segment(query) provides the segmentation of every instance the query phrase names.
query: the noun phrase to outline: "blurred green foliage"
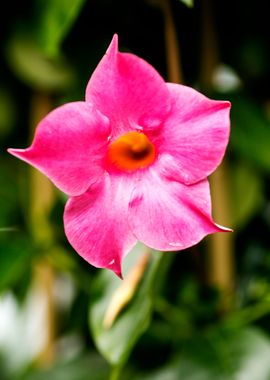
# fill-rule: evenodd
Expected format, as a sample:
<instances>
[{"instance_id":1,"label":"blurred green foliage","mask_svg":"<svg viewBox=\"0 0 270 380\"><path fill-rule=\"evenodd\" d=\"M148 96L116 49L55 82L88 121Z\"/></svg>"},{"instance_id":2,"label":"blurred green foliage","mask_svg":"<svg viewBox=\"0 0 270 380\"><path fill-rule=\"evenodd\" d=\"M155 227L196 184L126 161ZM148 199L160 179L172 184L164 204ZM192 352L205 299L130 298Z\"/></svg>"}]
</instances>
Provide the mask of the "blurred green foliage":
<instances>
[{"instance_id":1,"label":"blurred green foliage","mask_svg":"<svg viewBox=\"0 0 270 380\"><path fill-rule=\"evenodd\" d=\"M58 57L48 58L38 46L34 40L23 32L15 34L12 39L10 39L7 50L7 57L10 65L18 77L29 86L37 90L52 92L58 92L69 88L73 80L73 74L72 70L62 57Z\"/></svg>"},{"instance_id":2,"label":"blurred green foliage","mask_svg":"<svg viewBox=\"0 0 270 380\"><path fill-rule=\"evenodd\" d=\"M153 309L153 305L156 283L156 278L162 281L161 273L163 272L164 261L163 254L159 252L152 252L152 260L135 295L133 300L127 310L122 313L121 318L117 318L110 328L104 326L104 317L114 293L120 285L120 280L114 274L104 271L99 275L94 285L93 296L93 301L90 305L89 321L93 336L100 351L108 361L114 366L122 366L127 360L131 350L138 339L149 325ZM144 254L147 248L139 246L134 248L125 262L125 272L127 272L136 264L136 260Z\"/></svg>"},{"instance_id":3,"label":"blurred green foliage","mask_svg":"<svg viewBox=\"0 0 270 380\"><path fill-rule=\"evenodd\" d=\"M34 15L33 32L36 32L36 39L42 51L46 56L51 57L59 55L61 43L72 27L78 16L86 0L60 0L56 1L52 0L36 0L34 3L35 10Z\"/></svg>"},{"instance_id":4,"label":"blurred green foliage","mask_svg":"<svg viewBox=\"0 0 270 380\"><path fill-rule=\"evenodd\" d=\"M79 342L76 350L72 353L68 344L56 351L55 360L49 368L42 368L34 357L12 370L7 359L7 346L1 339L4 333L0 314L0 380L87 380L119 379L164 380L270 380L270 330L270 202L269 180L270 164L270 59L267 3L221 1L217 2L173 0L171 2L181 52L184 76L187 84L200 87L202 5L211 4L220 62L230 68L241 84L230 89L213 88L215 95L232 101L232 126L231 139L226 158L228 166L228 187L230 191L232 226L234 230L236 281L231 309L223 314L220 309L221 293L207 283L205 274L207 245L205 241L196 248L175 254L152 253L152 260L132 300L118 317L112 327L106 330L102 324L104 313L120 280L110 273L92 268L76 255L67 242L63 232L62 215L65 198L58 193L49 216L54 242L45 249L34 242L28 219L30 206L28 169L24 164L7 156L6 147L26 147L31 139L29 123L33 98L38 92L49 96L54 107L66 101L83 100L86 83L114 33L119 33L121 50L128 50L146 59L166 78L166 67L163 14L155 1L143 0L128 2L122 0L78 1L64 0L32 0L28 2L9 2L0 16L1 61L0 80L0 201L0 295L12 294L16 302L23 304L32 285L34 264L45 257L56 272L56 276L68 275L72 295L69 300L56 305L57 323L56 346L60 345L61 339L74 335ZM138 252L127 258L126 266L130 265L139 256ZM21 342L19 336L16 344L27 350L27 342ZM114 367L110 375L109 363Z\"/></svg>"}]
</instances>

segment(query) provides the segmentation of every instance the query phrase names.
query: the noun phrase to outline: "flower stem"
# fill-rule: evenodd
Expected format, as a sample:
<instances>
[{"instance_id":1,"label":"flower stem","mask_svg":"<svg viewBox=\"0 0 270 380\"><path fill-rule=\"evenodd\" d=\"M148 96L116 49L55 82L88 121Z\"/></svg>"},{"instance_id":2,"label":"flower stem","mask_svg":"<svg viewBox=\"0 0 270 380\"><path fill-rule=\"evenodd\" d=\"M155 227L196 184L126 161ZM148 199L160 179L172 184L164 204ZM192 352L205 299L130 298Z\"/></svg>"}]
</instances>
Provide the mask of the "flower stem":
<instances>
[{"instance_id":1,"label":"flower stem","mask_svg":"<svg viewBox=\"0 0 270 380\"><path fill-rule=\"evenodd\" d=\"M122 366L115 366L114 368L113 366L111 371L109 380L119 380L122 372Z\"/></svg>"}]
</instances>

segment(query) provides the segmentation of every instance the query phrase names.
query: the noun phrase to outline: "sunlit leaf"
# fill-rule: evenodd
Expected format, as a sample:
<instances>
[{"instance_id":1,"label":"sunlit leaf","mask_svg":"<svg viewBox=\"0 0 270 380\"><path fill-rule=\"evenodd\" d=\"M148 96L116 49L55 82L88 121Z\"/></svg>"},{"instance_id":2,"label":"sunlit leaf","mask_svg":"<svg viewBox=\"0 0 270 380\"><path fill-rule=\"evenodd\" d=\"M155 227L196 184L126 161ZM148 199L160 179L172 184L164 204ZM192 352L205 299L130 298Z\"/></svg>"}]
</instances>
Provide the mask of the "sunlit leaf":
<instances>
[{"instance_id":1,"label":"sunlit leaf","mask_svg":"<svg viewBox=\"0 0 270 380\"><path fill-rule=\"evenodd\" d=\"M33 39L25 35L17 33L9 42L7 49L7 57L11 67L18 77L29 86L45 91L62 91L73 84L74 78L73 73L70 67L64 60L60 58L48 59L41 51L35 43Z\"/></svg>"},{"instance_id":2,"label":"sunlit leaf","mask_svg":"<svg viewBox=\"0 0 270 380\"><path fill-rule=\"evenodd\" d=\"M152 257L144 275L132 300L118 316L110 328L104 327L104 317L112 297L116 290L121 284L121 280L107 270L102 271L96 283L93 300L90 307L89 320L94 340L99 350L108 361L113 365L121 365L126 361L131 351L138 339L148 326L151 318L153 302L154 290L156 281L162 281L162 277L158 276L159 271L162 271L163 255L159 252L152 252ZM138 260L139 255L143 255L146 248L139 245L129 254L125 261L124 277L129 269L134 265L134 260Z\"/></svg>"},{"instance_id":3,"label":"sunlit leaf","mask_svg":"<svg viewBox=\"0 0 270 380\"><path fill-rule=\"evenodd\" d=\"M44 53L50 57L57 55L59 52L59 47L64 38L71 28L79 14L81 9L85 2L85 0L35 0L36 12L36 26L35 30L38 36L36 36L40 46Z\"/></svg>"},{"instance_id":4,"label":"sunlit leaf","mask_svg":"<svg viewBox=\"0 0 270 380\"><path fill-rule=\"evenodd\" d=\"M194 6L194 0L178 0L180 1L187 6L191 8Z\"/></svg>"}]
</instances>

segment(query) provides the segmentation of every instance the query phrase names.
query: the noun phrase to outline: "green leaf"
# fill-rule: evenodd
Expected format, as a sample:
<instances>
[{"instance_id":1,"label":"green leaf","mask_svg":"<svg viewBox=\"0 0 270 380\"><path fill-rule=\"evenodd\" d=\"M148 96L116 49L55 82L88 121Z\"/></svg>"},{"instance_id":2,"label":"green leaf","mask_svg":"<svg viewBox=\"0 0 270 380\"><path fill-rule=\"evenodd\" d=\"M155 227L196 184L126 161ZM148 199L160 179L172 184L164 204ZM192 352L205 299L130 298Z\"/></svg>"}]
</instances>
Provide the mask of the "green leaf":
<instances>
[{"instance_id":1,"label":"green leaf","mask_svg":"<svg viewBox=\"0 0 270 380\"><path fill-rule=\"evenodd\" d=\"M20 376L20 380L83 380L101 380L108 379L108 367L105 361L101 358L93 354L90 354L77 358L73 360L57 364L51 368L47 369L43 369L37 370L24 376Z\"/></svg>"},{"instance_id":2,"label":"green leaf","mask_svg":"<svg viewBox=\"0 0 270 380\"><path fill-rule=\"evenodd\" d=\"M59 47L64 38L70 30L80 12L86 0L35 0L36 10L36 27L35 29L38 43L43 52L49 57L53 57L59 54Z\"/></svg>"},{"instance_id":3,"label":"green leaf","mask_svg":"<svg viewBox=\"0 0 270 380\"><path fill-rule=\"evenodd\" d=\"M197 380L265 380L269 380L270 376L270 342L268 337L259 330L252 328L248 328L240 330L230 330L222 328L217 328L203 336L199 336L195 337L184 345L182 350L178 357L169 365L147 376L141 376L131 380L176 380L180 379Z\"/></svg>"},{"instance_id":4,"label":"green leaf","mask_svg":"<svg viewBox=\"0 0 270 380\"><path fill-rule=\"evenodd\" d=\"M0 139L4 138L11 131L15 124L16 118L16 108L15 103L10 93L6 89L1 87L0 90Z\"/></svg>"},{"instance_id":5,"label":"green leaf","mask_svg":"<svg viewBox=\"0 0 270 380\"><path fill-rule=\"evenodd\" d=\"M253 164L260 167L262 169L269 171L270 169L270 123L263 111L256 103L243 96L236 95L231 97L232 105L231 117L232 121L231 136L231 146L233 150Z\"/></svg>"},{"instance_id":6,"label":"green leaf","mask_svg":"<svg viewBox=\"0 0 270 380\"><path fill-rule=\"evenodd\" d=\"M228 380L239 379L252 380L256 378L256 380L264 380L269 379L270 373L270 364L269 360L270 352L270 342L267 336L258 330L250 328L240 330L221 328L217 328L204 337L201 341L191 342L186 352L186 357L192 365L192 368L186 368L186 378L193 379L187 375L195 370L191 369L196 368L197 375L196 379L200 379L199 375L201 372L205 375L201 379L209 380L213 379ZM185 362L184 356L182 359L182 369Z\"/></svg>"},{"instance_id":7,"label":"green leaf","mask_svg":"<svg viewBox=\"0 0 270 380\"><path fill-rule=\"evenodd\" d=\"M190 8L192 8L194 5L194 0L178 0L180 1L184 4Z\"/></svg>"},{"instance_id":8,"label":"green leaf","mask_svg":"<svg viewBox=\"0 0 270 380\"><path fill-rule=\"evenodd\" d=\"M234 163L233 168L230 172L231 194L233 226L237 226L237 229L246 225L252 217L258 210L262 204L263 200L263 188L262 179L258 172L251 167L245 162L239 161Z\"/></svg>"},{"instance_id":9,"label":"green leaf","mask_svg":"<svg viewBox=\"0 0 270 380\"><path fill-rule=\"evenodd\" d=\"M11 160L3 155L0 161L0 197L1 201L0 214L0 229L4 230L7 228L13 227L17 221L18 213L20 206L18 197L19 198L22 189L18 190L18 179L17 174L18 172L16 163Z\"/></svg>"},{"instance_id":10,"label":"green leaf","mask_svg":"<svg viewBox=\"0 0 270 380\"><path fill-rule=\"evenodd\" d=\"M112 365L117 366L124 365L131 351L138 339L148 327L152 313L154 290L156 281L160 282L162 277L163 254L159 252L152 252L150 263L138 287L136 294L132 300L117 318L111 328L105 328L103 324L104 316L114 292L121 284L121 280L112 273L107 270L103 270L100 274L95 285L94 294L94 299L90 306L89 321L94 340L99 350L102 354ZM137 245L133 251L129 254L124 263L124 273L134 265L134 260L138 260L138 257L145 252L145 248L141 245Z\"/></svg>"},{"instance_id":11,"label":"green leaf","mask_svg":"<svg viewBox=\"0 0 270 380\"><path fill-rule=\"evenodd\" d=\"M31 254L33 253L33 249L28 238L20 233L11 229L8 233L8 230L0 230L0 292L4 290L18 282L26 270L30 267L31 259Z\"/></svg>"},{"instance_id":12,"label":"green leaf","mask_svg":"<svg viewBox=\"0 0 270 380\"><path fill-rule=\"evenodd\" d=\"M74 80L74 74L70 66L66 63L64 59L59 57L54 59L48 59L35 43L32 37L25 35L27 34L17 32L9 42L7 48L7 57L10 65L16 75L24 82L31 87L44 91L61 91L65 90L73 84Z\"/></svg>"}]
</instances>

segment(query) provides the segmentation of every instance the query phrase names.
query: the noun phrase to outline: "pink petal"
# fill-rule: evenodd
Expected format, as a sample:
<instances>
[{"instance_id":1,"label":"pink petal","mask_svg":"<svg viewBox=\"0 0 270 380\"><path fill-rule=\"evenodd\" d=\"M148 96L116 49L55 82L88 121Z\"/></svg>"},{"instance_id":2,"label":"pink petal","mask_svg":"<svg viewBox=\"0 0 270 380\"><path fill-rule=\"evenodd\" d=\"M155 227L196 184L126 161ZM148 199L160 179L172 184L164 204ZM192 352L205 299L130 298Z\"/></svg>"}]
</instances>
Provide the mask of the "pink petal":
<instances>
[{"instance_id":1,"label":"pink petal","mask_svg":"<svg viewBox=\"0 0 270 380\"><path fill-rule=\"evenodd\" d=\"M50 178L55 185L64 192L70 195L78 195L86 191L90 184L96 181L104 171L103 166L104 157L106 154L107 144L107 140L110 133L109 121L100 112L96 111L92 105L84 102L75 102L61 106L47 115L38 125L32 146L26 149L9 149L10 153L32 165Z\"/></svg>"},{"instance_id":2,"label":"pink petal","mask_svg":"<svg viewBox=\"0 0 270 380\"><path fill-rule=\"evenodd\" d=\"M97 108L112 121L113 135L117 137L121 134L129 131L143 128L145 131L155 129L161 124L168 112L170 107L169 91L164 81L154 68L144 60L132 54L118 52L118 40L117 35L115 35L107 51L91 77L86 90L86 101L94 103Z\"/></svg>"},{"instance_id":3,"label":"pink petal","mask_svg":"<svg viewBox=\"0 0 270 380\"><path fill-rule=\"evenodd\" d=\"M229 119L230 103L226 101L219 101L211 100L198 92L186 86L175 84L168 84L172 100L172 108L169 116L159 134L153 141L158 148L163 161L163 165L169 178L176 179L185 184L193 184L205 178L215 170L222 160L228 142L230 122Z\"/></svg>"},{"instance_id":4,"label":"pink petal","mask_svg":"<svg viewBox=\"0 0 270 380\"><path fill-rule=\"evenodd\" d=\"M194 185L187 186L178 182L172 181L160 176L153 167L145 176L141 182L138 182L133 192L129 207L130 207L129 220L134 235L145 244L157 250L174 251L187 248L197 243L208 234L225 230L214 223L211 217L211 202L208 181L204 180Z\"/></svg>"},{"instance_id":5,"label":"pink petal","mask_svg":"<svg viewBox=\"0 0 270 380\"><path fill-rule=\"evenodd\" d=\"M99 267L107 268L113 271L121 278L121 262L124 255L130 251L135 244L137 240L132 233L127 222L128 203L130 198L132 182L128 181L124 178L106 175L101 181L93 184L89 190L81 196L70 198L66 205L64 217L65 232L69 241L76 251L87 261L94 266Z\"/></svg>"}]
</instances>

